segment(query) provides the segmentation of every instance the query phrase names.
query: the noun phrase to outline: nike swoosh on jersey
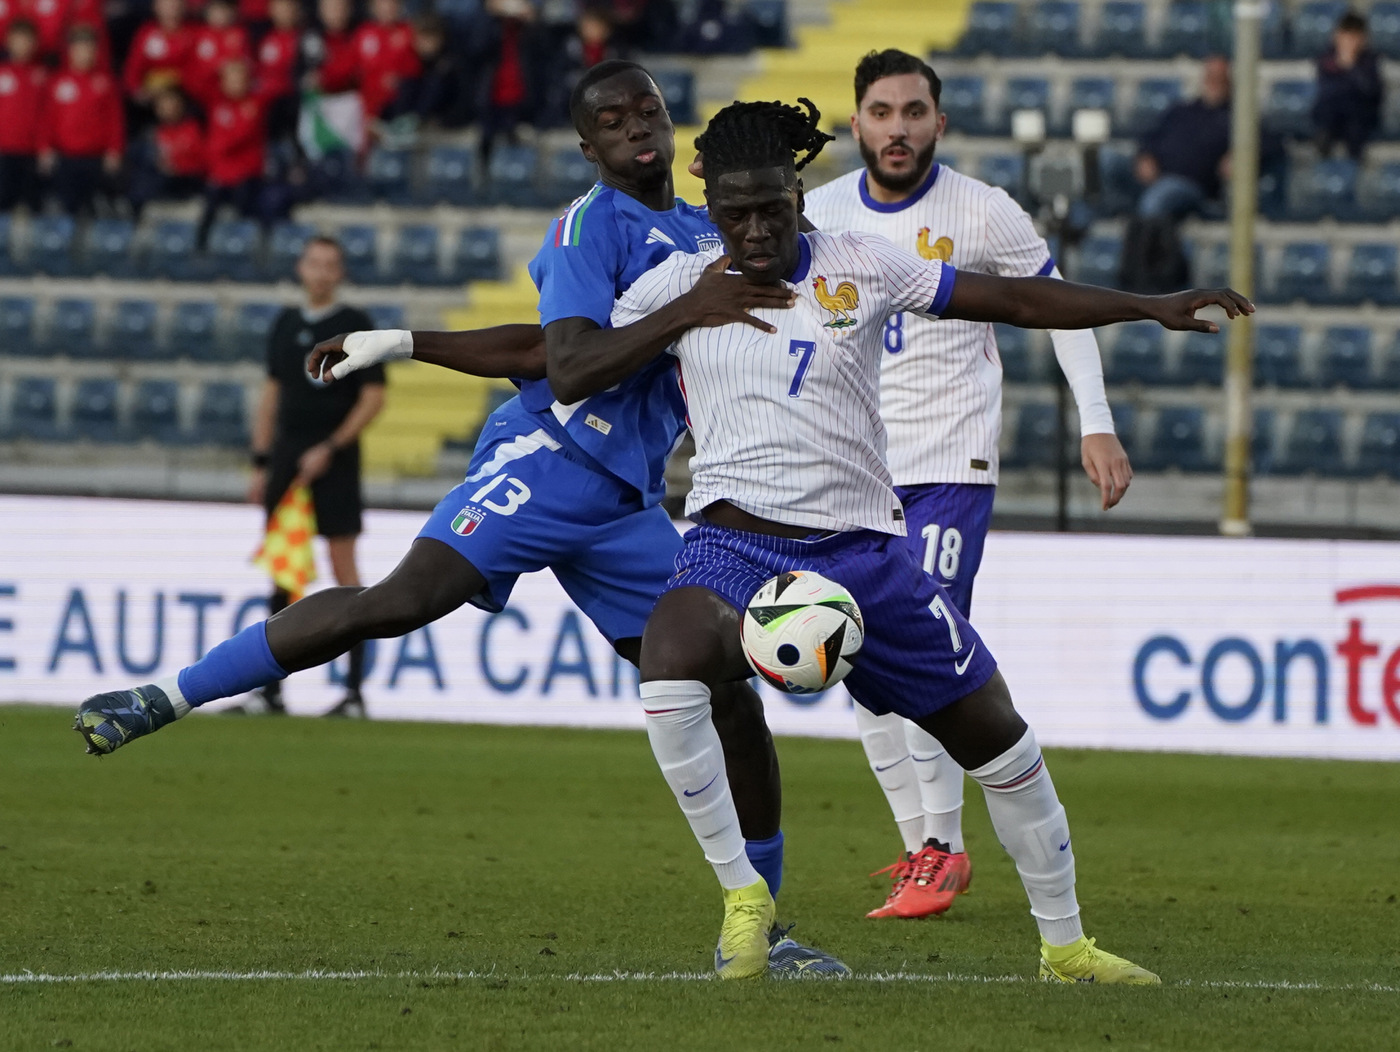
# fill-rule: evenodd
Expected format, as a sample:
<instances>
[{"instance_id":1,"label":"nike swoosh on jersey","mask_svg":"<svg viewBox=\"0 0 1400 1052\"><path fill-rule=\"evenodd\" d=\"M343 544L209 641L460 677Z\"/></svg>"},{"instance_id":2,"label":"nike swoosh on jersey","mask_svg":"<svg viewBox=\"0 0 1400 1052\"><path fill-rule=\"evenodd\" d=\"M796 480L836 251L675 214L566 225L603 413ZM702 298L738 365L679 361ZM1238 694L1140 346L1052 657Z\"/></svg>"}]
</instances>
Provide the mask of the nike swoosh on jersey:
<instances>
[{"instance_id":1,"label":"nike swoosh on jersey","mask_svg":"<svg viewBox=\"0 0 1400 1052\"><path fill-rule=\"evenodd\" d=\"M1068 838L1063 844L1059 845L1058 851L1062 852L1067 850L1070 844L1070 840Z\"/></svg>"},{"instance_id":2,"label":"nike swoosh on jersey","mask_svg":"<svg viewBox=\"0 0 1400 1052\"><path fill-rule=\"evenodd\" d=\"M964 674L977 648L977 644L975 643L966 658L960 662L955 661L955 667L956 673L960 676Z\"/></svg>"},{"instance_id":3,"label":"nike swoosh on jersey","mask_svg":"<svg viewBox=\"0 0 1400 1052\"><path fill-rule=\"evenodd\" d=\"M712 785L718 777L717 773L706 785L695 791L683 790L684 795L687 797L693 797L702 793Z\"/></svg>"}]
</instances>

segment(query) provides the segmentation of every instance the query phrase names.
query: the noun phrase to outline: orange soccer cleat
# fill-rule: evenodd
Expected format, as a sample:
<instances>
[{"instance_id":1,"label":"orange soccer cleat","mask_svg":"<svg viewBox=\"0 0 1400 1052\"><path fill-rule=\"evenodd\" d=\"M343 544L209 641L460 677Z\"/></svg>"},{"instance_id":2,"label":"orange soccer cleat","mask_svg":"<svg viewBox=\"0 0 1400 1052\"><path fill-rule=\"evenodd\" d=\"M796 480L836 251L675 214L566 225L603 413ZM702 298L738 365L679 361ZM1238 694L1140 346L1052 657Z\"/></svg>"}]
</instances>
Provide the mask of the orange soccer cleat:
<instances>
[{"instance_id":1,"label":"orange soccer cleat","mask_svg":"<svg viewBox=\"0 0 1400 1052\"><path fill-rule=\"evenodd\" d=\"M896 917L909 919L941 914L949 909L957 895L967 891L971 878L970 860L965 852L951 853L941 842L930 840L916 853L906 853L898 862L876 873L890 873L893 886L885 904L867 914L869 918Z\"/></svg>"}]
</instances>

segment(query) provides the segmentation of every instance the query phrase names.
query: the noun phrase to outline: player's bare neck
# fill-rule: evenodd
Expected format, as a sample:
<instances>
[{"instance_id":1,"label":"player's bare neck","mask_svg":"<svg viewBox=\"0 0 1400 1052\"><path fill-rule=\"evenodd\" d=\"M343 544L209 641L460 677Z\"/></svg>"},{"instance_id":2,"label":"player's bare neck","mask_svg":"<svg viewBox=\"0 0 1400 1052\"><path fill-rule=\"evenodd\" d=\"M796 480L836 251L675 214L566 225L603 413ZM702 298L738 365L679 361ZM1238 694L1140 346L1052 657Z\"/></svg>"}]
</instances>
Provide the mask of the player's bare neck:
<instances>
[{"instance_id":1,"label":"player's bare neck","mask_svg":"<svg viewBox=\"0 0 1400 1052\"><path fill-rule=\"evenodd\" d=\"M605 171L601 171L601 182L605 185L624 193L652 211L661 212L668 211L675 207L675 197L673 180L668 176L664 182L653 187L639 187L617 178Z\"/></svg>"}]
</instances>

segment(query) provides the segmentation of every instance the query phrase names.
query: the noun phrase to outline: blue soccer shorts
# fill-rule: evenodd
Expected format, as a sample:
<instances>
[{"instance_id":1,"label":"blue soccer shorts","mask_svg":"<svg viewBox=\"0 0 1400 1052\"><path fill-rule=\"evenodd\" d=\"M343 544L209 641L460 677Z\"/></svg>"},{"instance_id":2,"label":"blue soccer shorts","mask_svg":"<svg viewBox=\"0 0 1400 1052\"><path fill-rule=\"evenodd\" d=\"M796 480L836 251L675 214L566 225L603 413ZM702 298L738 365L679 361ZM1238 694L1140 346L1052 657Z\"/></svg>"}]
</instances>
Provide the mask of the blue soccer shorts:
<instances>
[{"instance_id":1,"label":"blue soccer shorts","mask_svg":"<svg viewBox=\"0 0 1400 1052\"><path fill-rule=\"evenodd\" d=\"M864 622L864 644L844 682L853 698L876 715L895 712L910 719L928 715L975 691L989 680L998 666L985 644L938 583L922 571L904 537L869 531L837 533L810 540L787 539L703 524L688 533L667 590L697 585L714 591L742 612L764 582L791 569L813 571L843 585L858 602Z\"/></svg>"},{"instance_id":2,"label":"blue soccer shorts","mask_svg":"<svg viewBox=\"0 0 1400 1052\"><path fill-rule=\"evenodd\" d=\"M980 567L991 519L996 487L988 484L940 483L895 488L904 507L909 545L916 560L920 562L924 571L935 578L965 617L970 617L974 579Z\"/></svg>"},{"instance_id":3,"label":"blue soccer shorts","mask_svg":"<svg viewBox=\"0 0 1400 1052\"><path fill-rule=\"evenodd\" d=\"M610 642L642 636L645 623L672 573L682 539L661 506L647 507L636 489L595 467L541 429L528 433L504 427L476 449L465 480L440 502L418 534L443 542L464 556L486 579L486 589L471 602L493 613L503 609L520 574L549 568L576 605Z\"/></svg>"}]
</instances>

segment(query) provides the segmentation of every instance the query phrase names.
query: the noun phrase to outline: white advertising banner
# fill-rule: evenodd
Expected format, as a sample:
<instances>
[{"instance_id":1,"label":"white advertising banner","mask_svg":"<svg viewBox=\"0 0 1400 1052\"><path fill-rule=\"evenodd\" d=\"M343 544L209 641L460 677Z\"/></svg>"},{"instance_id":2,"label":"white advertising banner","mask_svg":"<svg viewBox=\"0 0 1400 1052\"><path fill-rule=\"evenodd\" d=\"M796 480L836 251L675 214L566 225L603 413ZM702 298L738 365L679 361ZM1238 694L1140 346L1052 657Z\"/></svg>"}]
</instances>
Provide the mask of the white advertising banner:
<instances>
[{"instance_id":1,"label":"white advertising banner","mask_svg":"<svg viewBox=\"0 0 1400 1052\"><path fill-rule=\"evenodd\" d=\"M1000 662L1018 707L1046 745L1400 760L1400 544L996 533L989 538L975 594L973 621ZM212 645L265 615L268 581L249 561L262 527L260 510L247 506L69 498L0 497L0 701L73 705L92 692L150 681L192 662ZM635 676L545 573L521 578L506 610L493 616L469 607L407 637L375 643L365 686L370 713L377 718L642 728ZM840 688L816 697L790 697L764 688L770 726L778 734L856 737L850 700ZM407 549L425 516L416 512L371 511L360 547L361 572L371 582L388 573ZM322 712L341 698L341 664L291 676L285 695L293 712ZM331 582L321 551L316 589Z\"/></svg>"}]
</instances>

